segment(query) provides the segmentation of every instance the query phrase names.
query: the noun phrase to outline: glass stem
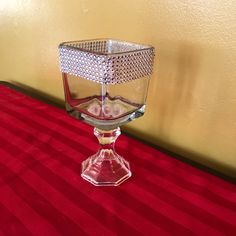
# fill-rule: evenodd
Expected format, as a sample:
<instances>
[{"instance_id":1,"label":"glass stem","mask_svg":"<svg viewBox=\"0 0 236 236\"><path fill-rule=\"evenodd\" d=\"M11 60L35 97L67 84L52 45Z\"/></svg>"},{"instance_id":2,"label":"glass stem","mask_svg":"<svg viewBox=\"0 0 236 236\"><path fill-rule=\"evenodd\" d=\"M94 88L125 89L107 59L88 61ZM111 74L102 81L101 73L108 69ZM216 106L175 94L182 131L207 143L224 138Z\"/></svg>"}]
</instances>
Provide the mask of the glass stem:
<instances>
[{"instance_id":1,"label":"glass stem","mask_svg":"<svg viewBox=\"0 0 236 236\"><path fill-rule=\"evenodd\" d=\"M118 128L111 130L107 131L96 128L94 128L94 133L98 140L100 145L100 151L103 150L110 150L114 152L115 152L115 142L118 137L121 133L119 126Z\"/></svg>"}]
</instances>

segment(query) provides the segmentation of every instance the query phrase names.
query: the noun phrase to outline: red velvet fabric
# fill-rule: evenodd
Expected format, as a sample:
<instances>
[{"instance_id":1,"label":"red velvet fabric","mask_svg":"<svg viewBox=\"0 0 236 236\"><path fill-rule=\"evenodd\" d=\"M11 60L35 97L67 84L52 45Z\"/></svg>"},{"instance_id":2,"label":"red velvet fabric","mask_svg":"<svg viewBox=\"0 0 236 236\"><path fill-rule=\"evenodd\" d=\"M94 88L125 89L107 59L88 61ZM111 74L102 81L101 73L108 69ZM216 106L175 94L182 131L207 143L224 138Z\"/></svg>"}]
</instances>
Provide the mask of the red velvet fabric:
<instances>
[{"instance_id":1,"label":"red velvet fabric","mask_svg":"<svg viewBox=\"0 0 236 236\"><path fill-rule=\"evenodd\" d=\"M83 180L80 176L81 162L97 150L98 144L91 127L68 116L65 111L32 98L14 90L1 85L0 90L0 235L18 235L52 236L63 235L67 236L80 235L157 235L161 236L170 235L199 235L203 236L236 235L236 186L212 175L173 158L149 146L122 134L118 139L116 149L121 154L130 162L133 174L131 178L118 187L96 187Z\"/></svg>"}]
</instances>

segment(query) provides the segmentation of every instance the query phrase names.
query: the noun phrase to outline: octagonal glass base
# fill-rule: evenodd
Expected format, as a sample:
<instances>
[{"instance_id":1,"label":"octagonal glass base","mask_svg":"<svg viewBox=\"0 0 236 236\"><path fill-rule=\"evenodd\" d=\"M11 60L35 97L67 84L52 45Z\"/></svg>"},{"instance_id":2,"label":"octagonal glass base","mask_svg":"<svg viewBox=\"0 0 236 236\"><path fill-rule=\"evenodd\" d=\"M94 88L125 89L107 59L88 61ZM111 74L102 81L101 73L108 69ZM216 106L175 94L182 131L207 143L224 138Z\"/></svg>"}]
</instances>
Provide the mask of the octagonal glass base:
<instances>
[{"instance_id":1,"label":"octagonal glass base","mask_svg":"<svg viewBox=\"0 0 236 236\"><path fill-rule=\"evenodd\" d=\"M82 164L82 170L81 175L84 179L97 186L116 186L120 184L130 177L131 177L131 173L130 169L129 164L126 160L115 152L114 148L114 144L116 139L120 133L120 129L119 128L109 131L100 130L95 127L94 132L97 137L101 145L100 150L94 155L85 160Z\"/></svg>"},{"instance_id":2,"label":"octagonal glass base","mask_svg":"<svg viewBox=\"0 0 236 236\"><path fill-rule=\"evenodd\" d=\"M131 172L129 168L129 163L120 156L118 154L114 153L109 150L103 150L101 151L100 151L96 154L90 157L82 163L82 171L81 175L84 179L97 186L116 186L120 184L131 176Z\"/></svg>"}]
</instances>

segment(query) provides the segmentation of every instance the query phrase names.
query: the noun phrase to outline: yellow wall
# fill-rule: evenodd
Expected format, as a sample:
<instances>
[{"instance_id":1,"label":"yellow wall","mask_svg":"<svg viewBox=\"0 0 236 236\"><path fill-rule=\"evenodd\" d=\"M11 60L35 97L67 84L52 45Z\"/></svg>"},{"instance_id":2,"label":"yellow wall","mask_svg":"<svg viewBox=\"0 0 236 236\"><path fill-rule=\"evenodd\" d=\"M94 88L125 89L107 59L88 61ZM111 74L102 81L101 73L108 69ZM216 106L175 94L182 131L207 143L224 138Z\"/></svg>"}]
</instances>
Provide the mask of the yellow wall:
<instances>
[{"instance_id":1,"label":"yellow wall","mask_svg":"<svg viewBox=\"0 0 236 236\"><path fill-rule=\"evenodd\" d=\"M0 0L0 79L17 82L45 92L59 98L63 98L63 93L61 77L58 67L58 57L57 46L61 41L108 37L155 45L157 52L154 74L150 87L147 104L147 111L144 117L130 123L126 129L143 137L154 143L164 146L195 160L217 168L225 173L236 176L236 12L236 1L232 0L225 1L213 0L189 0L183 1L167 0L48 0Z\"/></svg>"}]
</instances>

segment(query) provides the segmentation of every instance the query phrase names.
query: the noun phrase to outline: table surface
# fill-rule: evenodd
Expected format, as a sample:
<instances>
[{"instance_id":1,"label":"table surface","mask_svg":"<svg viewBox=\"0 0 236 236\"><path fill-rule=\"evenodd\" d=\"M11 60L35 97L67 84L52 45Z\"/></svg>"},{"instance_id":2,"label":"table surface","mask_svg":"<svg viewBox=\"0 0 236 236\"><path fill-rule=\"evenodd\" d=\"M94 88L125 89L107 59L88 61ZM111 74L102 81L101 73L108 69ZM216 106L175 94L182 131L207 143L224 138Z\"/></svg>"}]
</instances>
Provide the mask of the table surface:
<instances>
[{"instance_id":1,"label":"table surface","mask_svg":"<svg viewBox=\"0 0 236 236\"><path fill-rule=\"evenodd\" d=\"M63 235L67 236L78 235L161 235L199 235L203 236L236 235L236 185L178 160L163 152L125 135L121 135L118 140L116 150L130 162L133 176L121 185L117 187L96 187L80 178L81 162L96 151L98 146L91 127L68 116L65 111L26 95L4 85L0 85L0 229L0 235L26 235L49 236Z\"/></svg>"}]
</instances>

